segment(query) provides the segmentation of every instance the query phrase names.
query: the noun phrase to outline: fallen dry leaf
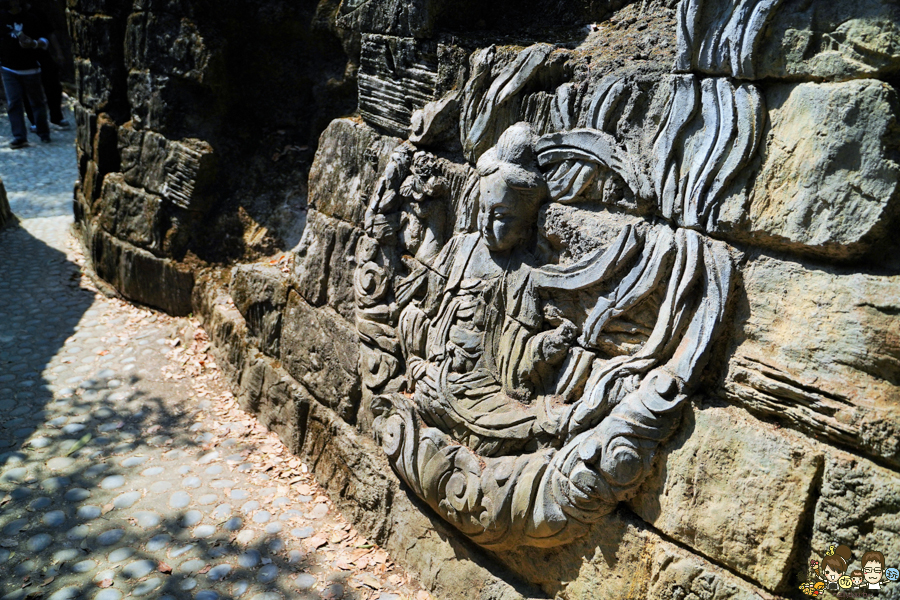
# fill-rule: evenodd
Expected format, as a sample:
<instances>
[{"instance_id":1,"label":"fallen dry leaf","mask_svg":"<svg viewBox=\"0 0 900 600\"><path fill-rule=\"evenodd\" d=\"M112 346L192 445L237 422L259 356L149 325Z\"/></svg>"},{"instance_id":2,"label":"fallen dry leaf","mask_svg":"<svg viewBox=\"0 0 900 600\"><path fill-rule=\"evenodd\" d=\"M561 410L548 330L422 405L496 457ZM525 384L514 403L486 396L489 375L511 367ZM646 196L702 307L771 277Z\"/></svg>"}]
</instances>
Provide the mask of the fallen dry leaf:
<instances>
[{"instance_id":1,"label":"fallen dry leaf","mask_svg":"<svg viewBox=\"0 0 900 600\"><path fill-rule=\"evenodd\" d=\"M113 583L113 579L105 579L100 581L97 585L101 588L107 588L112 587Z\"/></svg>"},{"instance_id":2,"label":"fallen dry leaf","mask_svg":"<svg viewBox=\"0 0 900 600\"><path fill-rule=\"evenodd\" d=\"M164 562L160 562L158 566L158 569L160 573L169 574L173 571L172 567Z\"/></svg>"},{"instance_id":3,"label":"fallen dry leaf","mask_svg":"<svg viewBox=\"0 0 900 600\"><path fill-rule=\"evenodd\" d=\"M197 574L205 574L209 572L211 570L212 566L211 564L207 564L197 572L199 573Z\"/></svg>"},{"instance_id":4,"label":"fallen dry leaf","mask_svg":"<svg viewBox=\"0 0 900 600\"><path fill-rule=\"evenodd\" d=\"M328 541L323 537L318 535L309 538L305 541L306 545L312 549L316 549L326 545Z\"/></svg>"},{"instance_id":5,"label":"fallen dry leaf","mask_svg":"<svg viewBox=\"0 0 900 600\"><path fill-rule=\"evenodd\" d=\"M381 590L382 586L378 579L371 575L367 573L361 573L356 575L356 579L365 585L371 588L377 590Z\"/></svg>"}]
</instances>

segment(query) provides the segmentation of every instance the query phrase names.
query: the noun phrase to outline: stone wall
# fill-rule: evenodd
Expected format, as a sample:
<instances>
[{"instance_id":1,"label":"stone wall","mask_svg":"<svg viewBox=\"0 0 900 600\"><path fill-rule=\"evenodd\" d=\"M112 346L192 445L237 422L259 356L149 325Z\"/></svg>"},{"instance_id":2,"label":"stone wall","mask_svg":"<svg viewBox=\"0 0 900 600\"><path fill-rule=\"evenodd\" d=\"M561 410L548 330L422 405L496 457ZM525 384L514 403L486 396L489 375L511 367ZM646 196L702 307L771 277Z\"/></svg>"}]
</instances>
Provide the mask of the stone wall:
<instances>
[{"instance_id":1,"label":"stone wall","mask_svg":"<svg viewBox=\"0 0 900 600\"><path fill-rule=\"evenodd\" d=\"M443 598L796 598L810 563L841 543L852 550L851 571L868 549L881 551L889 567L900 564L900 301L898 74L900 70L900 14L893 3L696 0L626 4L379 0L320 3L313 11L278 1L182 2L69 2L80 89L78 218L97 273L126 297L179 314L200 315L241 402L308 462L347 516ZM883 595L900 598L900 585L886 584Z\"/></svg>"},{"instance_id":2,"label":"stone wall","mask_svg":"<svg viewBox=\"0 0 900 600\"><path fill-rule=\"evenodd\" d=\"M16 222L16 218L11 211L8 200L5 188L1 179L0 182L0 229L1 229Z\"/></svg>"}]
</instances>

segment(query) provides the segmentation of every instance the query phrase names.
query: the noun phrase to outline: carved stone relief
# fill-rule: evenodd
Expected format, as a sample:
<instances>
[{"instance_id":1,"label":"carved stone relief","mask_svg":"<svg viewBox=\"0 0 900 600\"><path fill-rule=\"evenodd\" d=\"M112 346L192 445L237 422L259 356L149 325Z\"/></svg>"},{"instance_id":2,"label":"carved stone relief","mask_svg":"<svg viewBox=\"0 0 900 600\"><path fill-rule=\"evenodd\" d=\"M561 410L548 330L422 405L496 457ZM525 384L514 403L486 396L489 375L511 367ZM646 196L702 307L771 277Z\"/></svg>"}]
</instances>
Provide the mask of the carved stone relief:
<instances>
[{"instance_id":1,"label":"carved stone relief","mask_svg":"<svg viewBox=\"0 0 900 600\"><path fill-rule=\"evenodd\" d=\"M587 526L633 495L649 471L656 449L678 426L682 406L695 389L729 302L734 270L726 244L707 237L702 229L714 220L718 197L734 172L746 165L759 140L762 103L754 86L680 75L669 80L668 108L649 157L636 155L603 129L627 84L613 79L602 82L579 110L572 85L563 85L547 100L547 133L539 137L526 121L506 126L511 113L505 109L552 50L540 44L525 50L492 80L479 55L462 101L460 121L464 152L475 164L461 183L451 187L444 161L405 142L396 148L370 200L365 219L366 235L358 245L356 282L357 326L362 344L359 367L372 400L375 433L397 474L434 510L481 546L497 549L526 545L548 547L565 543L585 533ZM535 227L541 205L578 201L600 172L616 176L631 195L656 204L658 216L624 226L612 242L565 263L549 264L539 250ZM423 108L435 114L456 98Z\"/></svg>"}]
</instances>

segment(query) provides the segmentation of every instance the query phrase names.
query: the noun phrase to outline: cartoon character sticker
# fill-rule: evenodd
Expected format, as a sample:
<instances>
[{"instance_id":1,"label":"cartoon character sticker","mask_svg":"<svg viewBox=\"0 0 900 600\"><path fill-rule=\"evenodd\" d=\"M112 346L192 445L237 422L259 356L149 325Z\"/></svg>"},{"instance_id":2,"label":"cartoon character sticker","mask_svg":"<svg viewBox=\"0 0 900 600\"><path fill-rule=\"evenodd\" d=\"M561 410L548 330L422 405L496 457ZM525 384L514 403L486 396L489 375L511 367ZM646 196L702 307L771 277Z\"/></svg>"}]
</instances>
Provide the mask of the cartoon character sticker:
<instances>
[{"instance_id":1,"label":"cartoon character sticker","mask_svg":"<svg viewBox=\"0 0 900 600\"><path fill-rule=\"evenodd\" d=\"M863 568L864 578L868 585L868 590L881 590L881 583L884 579L885 563L884 555L880 552L876 551L867 551L862 555L861 562Z\"/></svg>"},{"instance_id":2,"label":"cartoon character sticker","mask_svg":"<svg viewBox=\"0 0 900 600\"><path fill-rule=\"evenodd\" d=\"M840 546L830 548L822 562L822 572L826 581L826 590L834 592L838 591L842 586L839 585L839 581L845 574L849 565L852 555L850 548L845 545L838 545Z\"/></svg>"},{"instance_id":3,"label":"cartoon character sticker","mask_svg":"<svg viewBox=\"0 0 900 600\"><path fill-rule=\"evenodd\" d=\"M799 586L804 595L816 597L824 595L826 591L838 597L866 596L876 594L888 583L900 580L900 568L885 568L885 556L880 551L867 550L860 558L860 568L850 566L854 554L847 545L830 544L821 561L814 558L810 560L807 575L807 581Z\"/></svg>"}]
</instances>

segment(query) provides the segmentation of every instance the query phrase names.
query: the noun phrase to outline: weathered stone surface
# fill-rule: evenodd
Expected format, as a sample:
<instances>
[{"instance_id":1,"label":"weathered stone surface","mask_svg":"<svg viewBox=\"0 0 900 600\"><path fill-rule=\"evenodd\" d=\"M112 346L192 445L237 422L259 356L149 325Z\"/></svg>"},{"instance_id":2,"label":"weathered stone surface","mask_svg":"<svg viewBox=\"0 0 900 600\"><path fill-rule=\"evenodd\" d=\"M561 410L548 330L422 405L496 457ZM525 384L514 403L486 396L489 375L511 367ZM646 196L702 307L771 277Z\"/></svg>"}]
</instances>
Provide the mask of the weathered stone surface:
<instances>
[{"instance_id":1,"label":"weathered stone surface","mask_svg":"<svg viewBox=\"0 0 900 600\"><path fill-rule=\"evenodd\" d=\"M682 0L679 9L679 49L678 68L684 70L694 69L707 74L744 78L827 79L838 80L889 76L900 70L900 11L895 3L885 0L865 0L858 2L838 2L790 0L785 1L759 0L740 2L733 0Z\"/></svg>"},{"instance_id":2,"label":"weathered stone surface","mask_svg":"<svg viewBox=\"0 0 900 600\"><path fill-rule=\"evenodd\" d=\"M598 597L598 590L602 590L602 598L703 598L713 600L744 600L757 599L765 593L735 575L664 539L627 511L618 511L597 523L590 535L567 547L551 550L530 548L504 555L504 561L515 572L539 584L547 596L571 600L585 600Z\"/></svg>"},{"instance_id":3,"label":"weathered stone surface","mask_svg":"<svg viewBox=\"0 0 900 600\"><path fill-rule=\"evenodd\" d=\"M129 15L124 46L125 64L128 69L149 70L202 83L216 76L208 73L214 54L194 22L182 15L153 12L139 12Z\"/></svg>"},{"instance_id":4,"label":"weathered stone surface","mask_svg":"<svg viewBox=\"0 0 900 600\"><path fill-rule=\"evenodd\" d=\"M288 372L311 391L317 399L336 411L341 417L352 422L355 418L360 398L360 381L357 368L358 356L358 344L356 330L331 308L313 309L297 293L290 292L283 319L281 345L281 361Z\"/></svg>"},{"instance_id":5,"label":"weathered stone surface","mask_svg":"<svg viewBox=\"0 0 900 600\"><path fill-rule=\"evenodd\" d=\"M308 302L314 306L321 306L326 303L348 320L353 320L355 311L353 289L353 282L355 262L352 258L355 254L356 242L362 234L361 229L336 219L324 215L317 211L310 211L303 237L295 252L294 275L298 292Z\"/></svg>"},{"instance_id":6,"label":"weathered stone surface","mask_svg":"<svg viewBox=\"0 0 900 600\"><path fill-rule=\"evenodd\" d=\"M208 143L196 139L170 140L156 132L135 130L131 122L118 129L118 150L121 162L121 169L128 183L164 197L173 204L187 210L204 211L212 200L207 189L217 175L213 151Z\"/></svg>"},{"instance_id":7,"label":"weathered stone surface","mask_svg":"<svg viewBox=\"0 0 900 600\"><path fill-rule=\"evenodd\" d=\"M739 409L725 407L708 407L691 410L680 433L663 447L658 457L658 473L650 477L639 493L629 504L637 514L664 534L772 590L782 588L796 569L793 554L804 526L823 462L821 454L802 442L801 435L787 436L770 426L746 417Z\"/></svg>"},{"instance_id":8,"label":"weathered stone surface","mask_svg":"<svg viewBox=\"0 0 900 600\"><path fill-rule=\"evenodd\" d=\"M238 309L246 321L250 334L251 342L272 357L280 357L280 346L282 313L287 303L288 289L288 276L277 267L255 264L237 265L232 272L230 287L230 293Z\"/></svg>"},{"instance_id":9,"label":"weathered stone surface","mask_svg":"<svg viewBox=\"0 0 900 600\"><path fill-rule=\"evenodd\" d=\"M771 246L778 246L840 258L859 255L888 235L900 207L900 166L897 153L900 148L900 133L896 116L900 107L896 91L881 81L863 80L837 84L789 84L772 86L767 91L766 102L770 109L770 126L762 154L762 167L749 194L749 207L723 207L720 223L731 221L739 238Z\"/></svg>"},{"instance_id":10,"label":"weathered stone surface","mask_svg":"<svg viewBox=\"0 0 900 600\"><path fill-rule=\"evenodd\" d=\"M898 101L891 83L898 66L896 7L881 0L826 5L818 0L681 0L674 4L632 3L603 21L616 4L583 2L390 0L302 3L260 0L250 12L182 0L139 0L124 7L96 0L71 0L82 45L77 210L102 275L121 287L133 286L138 244L196 268L192 311L201 316L237 398L307 461L357 527L415 570L437 597L460 598L747 598L795 592L794 568L809 548L821 552L821 517L853 526L832 516L844 496L869 507L858 533L879 544L896 532L892 484L900 459L898 281L888 239L898 219ZM847 451L861 465L872 488L827 488L827 477L853 479L835 457ZM145 295L185 266L155 258L135 296ZM149 239L156 198L162 243ZM84 37L105 27L113 42Z\"/></svg>"},{"instance_id":11,"label":"weathered stone surface","mask_svg":"<svg viewBox=\"0 0 900 600\"><path fill-rule=\"evenodd\" d=\"M820 495L816 504L811 544L811 557L823 557L831 544L844 544L854 550L850 569L862 569L859 560L864 552L870 550L882 552L887 566L900 564L900 477L896 470L888 470L849 453L831 450L827 454ZM895 598L897 593L895 584L882 584L890 598Z\"/></svg>"},{"instance_id":12,"label":"weathered stone surface","mask_svg":"<svg viewBox=\"0 0 900 600\"><path fill-rule=\"evenodd\" d=\"M248 358L248 332L246 322L227 293L227 280L223 274L211 270L202 273L197 277L191 298L191 303L194 313L202 317L204 326L213 344L221 365L236 391Z\"/></svg>"},{"instance_id":13,"label":"weathered stone surface","mask_svg":"<svg viewBox=\"0 0 900 600\"><path fill-rule=\"evenodd\" d=\"M164 228L162 209L163 203L162 198L127 185L121 173L110 173L104 180L101 194L95 210L99 215L99 223L109 233L118 238L157 254L161 251Z\"/></svg>"},{"instance_id":14,"label":"weathered stone surface","mask_svg":"<svg viewBox=\"0 0 900 600\"><path fill-rule=\"evenodd\" d=\"M1 229L16 222L16 218L11 211L6 193L5 187L0 179L0 229Z\"/></svg>"},{"instance_id":15,"label":"weathered stone surface","mask_svg":"<svg viewBox=\"0 0 900 600\"><path fill-rule=\"evenodd\" d=\"M358 226L362 224L366 206L361 194L372 188L386 165L391 152L400 140L379 135L375 130L357 121L349 119L336 119L322 134L321 139L327 143L320 143L309 176L310 185L308 205L323 214Z\"/></svg>"},{"instance_id":16,"label":"weathered stone surface","mask_svg":"<svg viewBox=\"0 0 900 600\"><path fill-rule=\"evenodd\" d=\"M842 80L864 77L883 78L896 74L900 69L900 7L889 0L865 0L857 2L806 2L790 0L785 2L769 25L768 34L759 42L757 75L762 78L773 77L795 78L802 77Z\"/></svg>"},{"instance_id":17,"label":"weathered stone surface","mask_svg":"<svg viewBox=\"0 0 900 600\"><path fill-rule=\"evenodd\" d=\"M245 410L258 415L265 426L278 434L281 439L292 453L299 454L303 446L306 433L308 415L313 401L308 392L282 369L276 366L275 361L259 353L253 356L254 352L251 346L246 357L246 362L237 385L239 390L238 401Z\"/></svg>"},{"instance_id":18,"label":"weathered stone surface","mask_svg":"<svg viewBox=\"0 0 900 600\"><path fill-rule=\"evenodd\" d=\"M437 47L433 42L420 42L411 38L400 38L375 35L363 35L359 77L359 114L369 123L387 130L390 134L405 137L410 127L412 113L434 99L438 76Z\"/></svg>"},{"instance_id":19,"label":"weathered stone surface","mask_svg":"<svg viewBox=\"0 0 900 600\"><path fill-rule=\"evenodd\" d=\"M90 247L93 266L99 276L111 284L126 298L161 309L179 317L191 313L191 296L194 279L193 273L170 260L158 258L149 252L130 245L98 230L92 233Z\"/></svg>"},{"instance_id":20,"label":"weathered stone surface","mask_svg":"<svg viewBox=\"0 0 900 600\"><path fill-rule=\"evenodd\" d=\"M745 297L740 301L735 319L738 331L724 377L724 397L760 415L772 418L831 442L851 446L892 465L900 467L900 397L897 392L900 369L900 276L870 275L846 269L812 267L756 253L743 270Z\"/></svg>"}]
</instances>

